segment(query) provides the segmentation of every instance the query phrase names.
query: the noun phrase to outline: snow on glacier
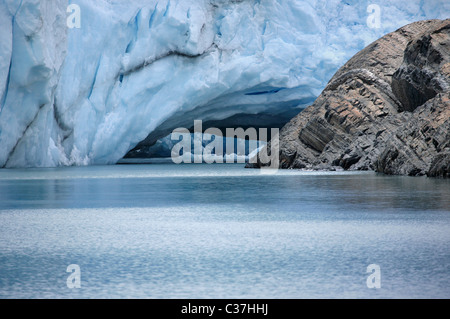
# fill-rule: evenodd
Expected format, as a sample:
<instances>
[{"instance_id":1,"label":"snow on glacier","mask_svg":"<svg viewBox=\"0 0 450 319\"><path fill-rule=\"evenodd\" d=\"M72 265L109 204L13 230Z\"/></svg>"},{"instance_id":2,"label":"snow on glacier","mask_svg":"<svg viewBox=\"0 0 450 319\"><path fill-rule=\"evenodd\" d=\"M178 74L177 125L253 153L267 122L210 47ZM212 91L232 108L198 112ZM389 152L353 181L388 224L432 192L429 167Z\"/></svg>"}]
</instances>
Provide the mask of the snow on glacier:
<instances>
[{"instance_id":1,"label":"snow on glacier","mask_svg":"<svg viewBox=\"0 0 450 319\"><path fill-rule=\"evenodd\" d=\"M413 21L435 18L448 18L450 10L447 0L374 1L381 9L381 29L371 29L367 24L369 1L237 0L159 0L132 1L110 0L0 0L0 167L16 167L103 164L115 163L152 132L162 137L176 127L189 127L195 120L220 121L238 114L268 114L274 117L289 110L297 111L309 104L318 96L336 70L354 54L379 37ZM81 28L69 29L66 24L68 4L76 4L80 6Z\"/></svg>"}]
</instances>

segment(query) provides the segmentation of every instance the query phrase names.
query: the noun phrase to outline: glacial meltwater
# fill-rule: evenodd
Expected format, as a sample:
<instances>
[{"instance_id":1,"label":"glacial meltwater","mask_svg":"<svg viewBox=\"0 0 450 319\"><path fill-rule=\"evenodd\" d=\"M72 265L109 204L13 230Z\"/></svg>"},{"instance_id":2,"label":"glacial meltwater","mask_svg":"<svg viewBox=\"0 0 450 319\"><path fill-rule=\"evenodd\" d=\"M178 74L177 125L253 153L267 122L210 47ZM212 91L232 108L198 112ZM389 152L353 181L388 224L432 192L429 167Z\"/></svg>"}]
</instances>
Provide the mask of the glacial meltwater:
<instances>
[{"instance_id":1,"label":"glacial meltwater","mask_svg":"<svg viewBox=\"0 0 450 319\"><path fill-rule=\"evenodd\" d=\"M152 164L148 165L128 165L0 170L0 298L331 298L450 298L450 181L423 177L386 176L370 172L312 172L285 170L269 175L254 169L247 169L241 164Z\"/></svg>"}]
</instances>

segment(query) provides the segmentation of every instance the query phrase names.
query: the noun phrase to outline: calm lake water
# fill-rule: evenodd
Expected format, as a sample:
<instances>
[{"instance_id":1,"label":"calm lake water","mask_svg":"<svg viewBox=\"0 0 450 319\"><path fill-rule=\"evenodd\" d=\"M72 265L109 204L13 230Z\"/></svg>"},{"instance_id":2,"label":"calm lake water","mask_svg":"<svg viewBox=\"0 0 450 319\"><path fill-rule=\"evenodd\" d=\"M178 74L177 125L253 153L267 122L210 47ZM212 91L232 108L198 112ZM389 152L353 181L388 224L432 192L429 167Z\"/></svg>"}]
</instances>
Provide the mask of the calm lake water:
<instances>
[{"instance_id":1,"label":"calm lake water","mask_svg":"<svg viewBox=\"0 0 450 319\"><path fill-rule=\"evenodd\" d=\"M450 298L450 180L386 176L368 172L322 172L280 171L274 175L263 175L259 170L245 169L241 164L183 164L151 164L61 168L47 169L0 170L0 298ZM379 264L381 289L369 289L366 282L369 275L366 268L371 264ZM67 287L67 267L72 264L79 265L81 289Z\"/></svg>"}]
</instances>

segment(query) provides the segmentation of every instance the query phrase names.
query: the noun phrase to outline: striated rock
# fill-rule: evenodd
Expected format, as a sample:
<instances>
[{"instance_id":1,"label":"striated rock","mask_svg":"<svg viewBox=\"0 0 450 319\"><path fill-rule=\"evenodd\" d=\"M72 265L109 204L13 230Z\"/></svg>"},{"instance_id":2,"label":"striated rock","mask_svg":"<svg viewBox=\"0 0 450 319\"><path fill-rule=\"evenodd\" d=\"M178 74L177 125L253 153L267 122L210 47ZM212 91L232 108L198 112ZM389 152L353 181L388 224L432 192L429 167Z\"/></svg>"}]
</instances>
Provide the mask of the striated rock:
<instances>
[{"instance_id":1,"label":"striated rock","mask_svg":"<svg viewBox=\"0 0 450 319\"><path fill-rule=\"evenodd\" d=\"M450 176L450 153L448 152L447 152L437 155L431 165L431 167L427 175L431 177L438 177L449 178Z\"/></svg>"},{"instance_id":2,"label":"striated rock","mask_svg":"<svg viewBox=\"0 0 450 319\"><path fill-rule=\"evenodd\" d=\"M449 173L450 135L450 19L421 21L406 26L381 38L358 53L336 73L320 96L314 103L291 120L280 132L280 168L334 169L338 167L348 170L374 170L388 174L421 175L448 177Z\"/></svg>"},{"instance_id":3,"label":"striated rock","mask_svg":"<svg viewBox=\"0 0 450 319\"><path fill-rule=\"evenodd\" d=\"M431 32L428 32L412 41L406 48L403 62L399 69L394 73L392 81L392 89L394 93L402 103L405 111L413 111L418 107L441 92L448 92L450 87L450 38L449 40L450 27L450 23L444 23Z\"/></svg>"},{"instance_id":4,"label":"striated rock","mask_svg":"<svg viewBox=\"0 0 450 319\"><path fill-rule=\"evenodd\" d=\"M448 93L446 94L440 94L415 110L411 115L409 120L405 121L391 136L384 150L375 163L377 171L389 174L416 175L422 175L447 177L449 172L448 165L450 154L450 97Z\"/></svg>"}]
</instances>

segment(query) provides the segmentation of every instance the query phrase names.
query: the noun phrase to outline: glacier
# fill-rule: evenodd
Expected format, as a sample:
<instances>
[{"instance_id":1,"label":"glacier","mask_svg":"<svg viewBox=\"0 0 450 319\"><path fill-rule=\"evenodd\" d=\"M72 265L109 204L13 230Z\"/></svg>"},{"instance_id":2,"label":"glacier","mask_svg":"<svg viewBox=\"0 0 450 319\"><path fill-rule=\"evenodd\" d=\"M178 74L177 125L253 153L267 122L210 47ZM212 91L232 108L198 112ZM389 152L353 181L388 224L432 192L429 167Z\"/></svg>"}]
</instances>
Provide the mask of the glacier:
<instances>
[{"instance_id":1,"label":"glacier","mask_svg":"<svg viewBox=\"0 0 450 319\"><path fill-rule=\"evenodd\" d=\"M411 22L426 19L442 19L450 17L450 3L446 0L373 1L380 9L380 27L374 28L368 24L370 1L338 0L314 1L292 0L86 0L0 0L0 167L51 167L67 165L114 164L137 145L152 145L178 127L190 127L195 119L216 127L231 127L246 126L263 127L280 126L316 99L333 74L354 54L383 35ZM80 7L80 28L70 28L68 23L70 3Z\"/></svg>"}]
</instances>

